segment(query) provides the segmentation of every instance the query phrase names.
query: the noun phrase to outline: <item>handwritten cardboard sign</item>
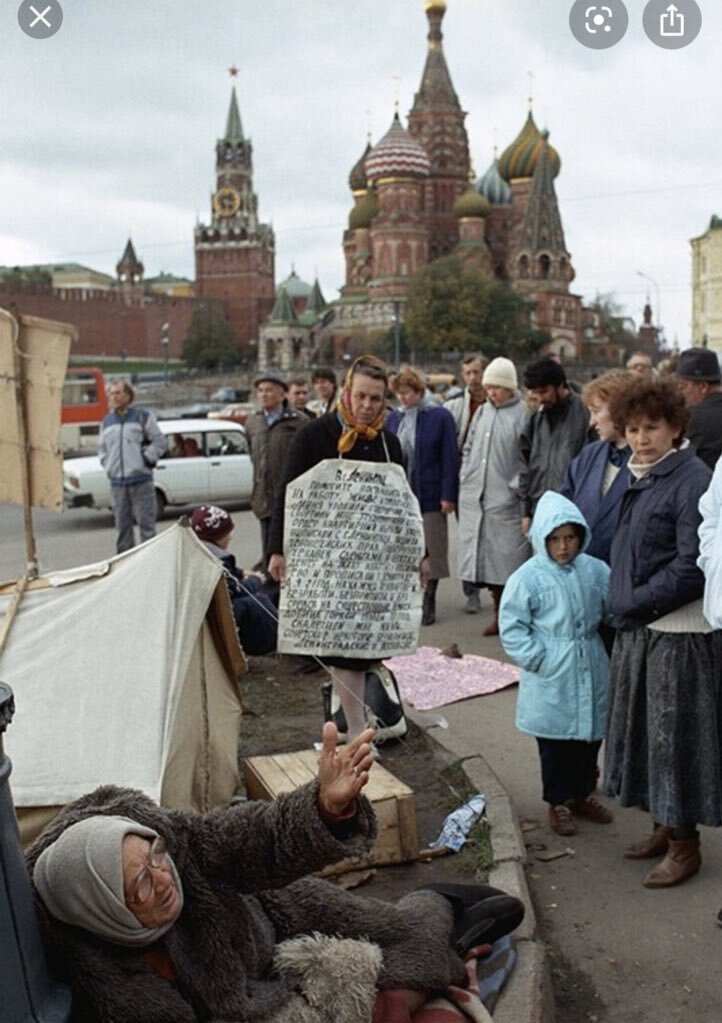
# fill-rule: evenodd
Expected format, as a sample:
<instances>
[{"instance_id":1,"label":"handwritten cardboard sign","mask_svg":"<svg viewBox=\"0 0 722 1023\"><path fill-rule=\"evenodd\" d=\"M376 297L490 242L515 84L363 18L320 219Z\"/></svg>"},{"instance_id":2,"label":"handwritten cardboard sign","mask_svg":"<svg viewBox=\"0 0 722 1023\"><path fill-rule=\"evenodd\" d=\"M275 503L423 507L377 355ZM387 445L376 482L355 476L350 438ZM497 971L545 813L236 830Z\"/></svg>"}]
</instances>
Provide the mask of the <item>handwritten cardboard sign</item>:
<instances>
[{"instance_id":1,"label":"handwritten cardboard sign","mask_svg":"<svg viewBox=\"0 0 722 1023\"><path fill-rule=\"evenodd\" d=\"M392 463L373 463L342 459L325 460L292 482L287 488L284 545L288 577L281 590L278 650L282 652L375 659L416 650L421 614L421 593L419 565L424 553L423 526L418 504L401 467Z\"/></svg>"}]
</instances>

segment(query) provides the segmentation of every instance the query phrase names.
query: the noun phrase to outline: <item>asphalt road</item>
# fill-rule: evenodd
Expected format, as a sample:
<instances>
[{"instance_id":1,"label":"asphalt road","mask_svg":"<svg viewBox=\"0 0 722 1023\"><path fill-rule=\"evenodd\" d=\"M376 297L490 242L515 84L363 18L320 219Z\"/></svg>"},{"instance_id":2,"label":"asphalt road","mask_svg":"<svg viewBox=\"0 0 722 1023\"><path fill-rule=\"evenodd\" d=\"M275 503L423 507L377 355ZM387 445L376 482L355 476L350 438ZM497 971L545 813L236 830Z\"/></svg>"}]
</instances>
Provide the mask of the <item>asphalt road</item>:
<instances>
[{"instance_id":1,"label":"asphalt road","mask_svg":"<svg viewBox=\"0 0 722 1023\"><path fill-rule=\"evenodd\" d=\"M722 932L716 925L716 914L722 903L722 832L702 829L703 866L699 875L676 889L649 892L640 883L650 864L622 859L622 848L648 831L648 819L641 811L615 808L615 822L605 827L581 821L579 835L564 841L547 829L534 740L514 728L515 689L509 689L496 694L442 707L423 716L439 735L444 724L485 757L507 790L522 820L539 822L525 834L530 847L528 877L536 904L542 934L561 954L553 960L557 986L569 992L572 1008L560 1011L558 1020L613 1020L618 1023L718 1023L722 1016L722 986L719 979ZM110 515L79 508L59 515L40 511L33 513L41 572L92 562L114 553L115 536ZM456 641L463 652L503 657L498 641L480 636L487 616L465 616L459 582L449 579L440 585L438 623L422 630L421 643L442 647ZM23 571L26 561L22 513L14 506L0 505L0 580L10 581ZM256 562L261 542L257 522L249 511L236 511L231 549L242 566ZM535 858L541 844L548 850L571 850L560 858L545 862ZM159 526L166 529L175 519L167 518Z\"/></svg>"}]
</instances>

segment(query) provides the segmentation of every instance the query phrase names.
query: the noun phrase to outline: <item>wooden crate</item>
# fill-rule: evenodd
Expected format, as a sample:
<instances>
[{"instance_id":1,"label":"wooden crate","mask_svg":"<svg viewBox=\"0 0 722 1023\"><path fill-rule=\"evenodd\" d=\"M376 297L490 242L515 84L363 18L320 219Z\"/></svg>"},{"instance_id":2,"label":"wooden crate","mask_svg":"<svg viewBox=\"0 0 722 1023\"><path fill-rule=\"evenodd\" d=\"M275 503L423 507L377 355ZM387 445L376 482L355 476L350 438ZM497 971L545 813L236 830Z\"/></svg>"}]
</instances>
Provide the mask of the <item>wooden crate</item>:
<instances>
[{"instance_id":1,"label":"wooden crate","mask_svg":"<svg viewBox=\"0 0 722 1023\"><path fill-rule=\"evenodd\" d=\"M390 864L416 859L419 853L418 835L414 791L377 763L371 769L368 782L363 791L373 805L378 821L379 832L377 841L371 851L365 855L346 859L323 870L324 875L336 874L368 866ZM243 760L247 796L252 799L272 799L281 793L289 792L314 779L317 772L318 753L313 750L253 757Z\"/></svg>"}]
</instances>

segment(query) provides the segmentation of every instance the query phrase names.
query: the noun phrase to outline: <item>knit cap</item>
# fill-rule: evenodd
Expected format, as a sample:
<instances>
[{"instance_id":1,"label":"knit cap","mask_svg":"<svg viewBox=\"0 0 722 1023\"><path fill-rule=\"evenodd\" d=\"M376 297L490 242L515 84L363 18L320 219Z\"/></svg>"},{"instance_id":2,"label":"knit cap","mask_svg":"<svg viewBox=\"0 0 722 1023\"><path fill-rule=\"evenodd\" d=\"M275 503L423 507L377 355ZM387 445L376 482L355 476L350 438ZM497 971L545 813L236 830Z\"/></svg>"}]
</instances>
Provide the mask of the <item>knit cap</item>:
<instances>
[{"instance_id":1,"label":"knit cap","mask_svg":"<svg viewBox=\"0 0 722 1023\"><path fill-rule=\"evenodd\" d=\"M484 371L483 378L483 385L504 387L515 392L518 388L518 381L516 369L513 363L510 359L503 357L497 357L491 361Z\"/></svg>"},{"instance_id":2,"label":"knit cap","mask_svg":"<svg viewBox=\"0 0 722 1023\"><path fill-rule=\"evenodd\" d=\"M202 505L193 512L190 521L191 527L201 541L216 542L230 533L234 528L234 522L229 513L220 507L212 505Z\"/></svg>"}]
</instances>

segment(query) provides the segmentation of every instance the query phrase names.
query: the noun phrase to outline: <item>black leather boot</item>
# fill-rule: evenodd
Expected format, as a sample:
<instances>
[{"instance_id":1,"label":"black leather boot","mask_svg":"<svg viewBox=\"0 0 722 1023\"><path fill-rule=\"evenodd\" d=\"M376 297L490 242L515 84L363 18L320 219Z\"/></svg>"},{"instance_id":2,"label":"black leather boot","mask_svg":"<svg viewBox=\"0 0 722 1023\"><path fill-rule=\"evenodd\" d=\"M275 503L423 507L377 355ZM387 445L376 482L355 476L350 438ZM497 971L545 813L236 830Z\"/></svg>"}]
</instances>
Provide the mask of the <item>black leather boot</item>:
<instances>
[{"instance_id":1,"label":"black leather boot","mask_svg":"<svg viewBox=\"0 0 722 1023\"><path fill-rule=\"evenodd\" d=\"M438 580L434 579L428 581L424 590L422 613L422 625L430 625L435 623L436 619L436 604L435 602Z\"/></svg>"}]
</instances>

